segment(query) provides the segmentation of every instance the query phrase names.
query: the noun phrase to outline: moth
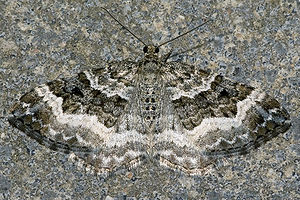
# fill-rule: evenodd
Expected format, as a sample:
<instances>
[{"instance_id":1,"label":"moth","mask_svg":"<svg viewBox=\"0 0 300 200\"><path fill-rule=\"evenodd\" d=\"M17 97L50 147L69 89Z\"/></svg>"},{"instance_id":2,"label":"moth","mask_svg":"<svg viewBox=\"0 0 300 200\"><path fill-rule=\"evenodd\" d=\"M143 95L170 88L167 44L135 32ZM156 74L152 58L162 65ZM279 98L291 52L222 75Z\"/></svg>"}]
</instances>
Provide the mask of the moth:
<instances>
[{"instance_id":1,"label":"moth","mask_svg":"<svg viewBox=\"0 0 300 200\"><path fill-rule=\"evenodd\" d=\"M192 175L202 174L219 159L229 156L246 153L268 141L279 134L286 132L290 126L289 115L277 100L260 90L242 83L236 82L217 74L213 74L190 65L179 62L168 62L168 56L159 57L159 47L200 27L205 23L169 41L159 45L147 45L130 31L105 9L114 20L145 45L144 49L144 58L137 62L126 61L109 63L96 69L84 71L71 78L54 80L35 88L22 96L19 101L13 106L11 115L9 119L10 124L38 142L54 150L69 154L81 160L99 174L112 172L123 166L134 167L144 162L148 158L153 162L157 162L166 167Z\"/></svg>"}]
</instances>

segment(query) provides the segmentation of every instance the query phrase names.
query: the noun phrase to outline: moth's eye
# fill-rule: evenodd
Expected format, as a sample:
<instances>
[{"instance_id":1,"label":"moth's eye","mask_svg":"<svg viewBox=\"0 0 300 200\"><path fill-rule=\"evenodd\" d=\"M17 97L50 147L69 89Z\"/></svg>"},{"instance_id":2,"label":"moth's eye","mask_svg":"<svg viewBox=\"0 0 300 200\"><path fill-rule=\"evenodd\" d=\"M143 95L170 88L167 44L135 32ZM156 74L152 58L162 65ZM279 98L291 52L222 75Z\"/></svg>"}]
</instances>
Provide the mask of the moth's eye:
<instances>
[{"instance_id":1,"label":"moth's eye","mask_svg":"<svg viewBox=\"0 0 300 200\"><path fill-rule=\"evenodd\" d=\"M155 49L155 53L158 53L159 52L159 48L157 46Z\"/></svg>"},{"instance_id":2,"label":"moth's eye","mask_svg":"<svg viewBox=\"0 0 300 200\"><path fill-rule=\"evenodd\" d=\"M143 49L143 52L146 53L148 52L148 47L146 45Z\"/></svg>"}]
</instances>

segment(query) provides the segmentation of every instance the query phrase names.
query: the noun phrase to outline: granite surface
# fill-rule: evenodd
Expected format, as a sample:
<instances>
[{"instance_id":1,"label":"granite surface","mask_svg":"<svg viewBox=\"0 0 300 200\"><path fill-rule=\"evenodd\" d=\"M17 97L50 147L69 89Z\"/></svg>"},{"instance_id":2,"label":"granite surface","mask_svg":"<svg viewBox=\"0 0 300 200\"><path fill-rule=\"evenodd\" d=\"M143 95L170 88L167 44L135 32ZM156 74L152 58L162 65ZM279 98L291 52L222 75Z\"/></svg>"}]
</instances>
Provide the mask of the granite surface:
<instances>
[{"instance_id":1,"label":"granite surface","mask_svg":"<svg viewBox=\"0 0 300 200\"><path fill-rule=\"evenodd\" d=\"M223 1L171 1L167 0L134 2L130 1L109 1L87 0L62 1L12 0L6 1L0 0L0 115L0 199L183 199L300 199L300 88L300 32L299 1L290 0L248 1L227 0ZM203 176L188 176L180 172L176 172L149 163L132 170L119 171L105 179L86 172L68 159L67 155L47 149L10 126L5 118L9 114L9 109L20 96L30 89L48 81L64 77L70 77L83 70L116 60L121 61L125 59L138 60L143 57L142 49L143 45L113 21L100 7L105 7L145 42L159 44L184 32L198 25L209 17L211 22L190 34L162 47L162 55L170 51L179 52L192 49L171 59L195 65L199 68L223 74L237 81L261 88L276 98L290 113L292 126L288 132L275 138L258 149L246 155L233 157L221 160L215 167L215 172Z\"/></svg>"}]
</instances>

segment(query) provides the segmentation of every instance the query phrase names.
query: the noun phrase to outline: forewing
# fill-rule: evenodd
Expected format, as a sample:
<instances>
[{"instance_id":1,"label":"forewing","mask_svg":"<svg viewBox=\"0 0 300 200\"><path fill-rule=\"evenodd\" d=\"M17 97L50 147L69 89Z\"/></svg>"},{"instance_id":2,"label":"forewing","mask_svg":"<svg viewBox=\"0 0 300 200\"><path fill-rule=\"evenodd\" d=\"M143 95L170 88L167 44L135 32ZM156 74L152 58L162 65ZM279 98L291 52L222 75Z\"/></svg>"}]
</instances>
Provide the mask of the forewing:
<instances>
[{"instance_id":1,"label":"forewing","mask_svg":"<svg viewBox=\"0 0 300 200\"><path fill-rule=\"evenodd\" d=\"M8 121L14 126L42 144L54 150L61 151L65 153L72 153L82 159L96 170L100 172L106 172L111 171L122 165L134 165L138 163L142 155L143 141L143 136L134 131L127 128L128 106L131 99L131 94L136 89L131 85L135 72L137 66L133 63L112 63L105 67L91 70L80 73L76 76L69 79L56 80L40 86L27 93L21 97L19 102L13 107L12 116Z\"/></svg>"},{"instance_id":2,"label":"forewing","mask_svg":"<svg viewBox=\"0 0 300 200\"><path fill-rule=\"evenodd\" d=\"M174 68L173 74L166 74L165 77L173 78L166 81L170 94L170 99L172 106L174 123L173 128L167 129L157 137L156 146L162 164L172 168L178 168L191 174L201 173L207 166L215 162L220 157L246 153L251 149L259 146L279 134L288 130L290 126L289 116L285 109L280 106L279 102L265 93L257 89L228 79L219 75L210 74L204 71L195 71L193 67L176 63L169 63L166 67ZM189 74L186 74L186 69L190 69Z\"/></svg>"}]
</instances>

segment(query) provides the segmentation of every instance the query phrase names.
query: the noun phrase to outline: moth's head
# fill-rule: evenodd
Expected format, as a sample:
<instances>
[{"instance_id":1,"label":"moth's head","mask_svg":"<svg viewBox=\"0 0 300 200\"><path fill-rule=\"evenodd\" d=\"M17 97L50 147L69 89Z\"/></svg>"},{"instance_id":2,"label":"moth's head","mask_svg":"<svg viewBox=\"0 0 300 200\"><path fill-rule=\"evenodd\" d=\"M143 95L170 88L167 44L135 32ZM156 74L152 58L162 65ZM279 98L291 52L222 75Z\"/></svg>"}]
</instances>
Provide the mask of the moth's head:
<instances>
[{"instance_id":1,"label":"moth's head","mask_svg":"<svg viewBox=\"0 0 300 200\"><path fill-rule=\"evenodd\" d=\"M145 46L143 49L143 51L145 55L145 59L149 61L157 61L158 59L159 48L153 45L148 45L149 46Z\"/></svg>"}]
</instances>

